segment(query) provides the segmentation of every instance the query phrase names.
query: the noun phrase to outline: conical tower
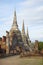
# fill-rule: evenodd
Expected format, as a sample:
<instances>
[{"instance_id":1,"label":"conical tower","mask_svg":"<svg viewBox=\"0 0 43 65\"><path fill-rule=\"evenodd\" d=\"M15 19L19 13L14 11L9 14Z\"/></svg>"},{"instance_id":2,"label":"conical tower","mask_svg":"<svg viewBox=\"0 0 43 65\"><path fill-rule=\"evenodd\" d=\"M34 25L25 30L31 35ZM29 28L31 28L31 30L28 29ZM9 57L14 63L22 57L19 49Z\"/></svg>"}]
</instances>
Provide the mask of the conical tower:
<instances>
[{"instance_id":1,"label":"conical tower","mask_svg":"<svg viewBox=\"0 0 43 65\"><path fill-rule=\"evenodd\" d=\"M28 45L31 45L31 41L29 37L28 28L27 26L27 31L26 38L27 36Z\"/></svg>"},{"instance_id":2,"label":"conical tower","mask_svg":"<svg viewBox=\"0 0 43 65\"><path fill-rule=\"evenodd\" d=\"M22 42L21 32L18 27L16 14L16 11L14 11L14 17L12 27L9 33L10 41L11 44L12 42L12 48L14 49L17 44L18 46L20 42Z\"/></svg>"},{"instance_id":3,"label":"conical tower","mask_svg":"<svg viewBox=\"0 0 43 65\"><path fill-rule=\"evenodd\" d=\"M23 19L22 30L22 34L25 34L24 22L24 21Z\"/></svg>"},{"instance_id":4,"label":"conical tower","mask_svg":"<svg viewBox=\"0 0 43 65\"><path fill-rule=\"evenodd\" d=\"M23 19L22 30L22 40L24 44L24 46L27 45L26 37L25 32L24 21Z\"/></svg>"},{"instance_id":5,"label":"conical tower","mask_svg":"<svg viewBox=\"0 0 43 65\"><path fill-rule=\"evenodd\" d=\"M29 40L28 28L27 26L27 34L26 35Z\"/></svg>"},{"instance_id":6,"label":"conical tower","mask_svg":"<svg viewBox=\"0 0 43 65\"><path fill-rule=\"evenodd\" d=\"M16 13L16 9L14 12L14 16L12 28L14 30L18 30L17 20Z\"/></svg>"}]
</instances>

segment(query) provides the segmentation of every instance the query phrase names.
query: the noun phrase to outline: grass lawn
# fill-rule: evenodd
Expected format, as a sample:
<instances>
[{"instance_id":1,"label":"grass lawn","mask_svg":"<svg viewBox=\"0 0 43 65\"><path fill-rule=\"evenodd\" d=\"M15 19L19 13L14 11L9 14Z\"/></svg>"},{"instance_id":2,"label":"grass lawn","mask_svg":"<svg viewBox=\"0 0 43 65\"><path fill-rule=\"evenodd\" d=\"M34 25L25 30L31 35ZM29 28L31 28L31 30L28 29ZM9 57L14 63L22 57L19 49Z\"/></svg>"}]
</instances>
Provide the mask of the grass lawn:
<instances>
[{"instance_id":1,"label":"grass lawn","mask_svg":"<svg viewBox=\"0 0 43 65\"><path fill-rule=\"evenodd\" d=\"M27 57L21 58L18 56L11 56L13 57L9 57L1 59L0 60L0 65L43 65L43 58L41 57Z\"/></svg>"},{"instance_id":2,"label":"grass lawn","mask_svg":"<svg viewBox=\"0 0 43 65\"><path fill-rule=\"evenodd\" d=\"M31 58L27 57L29 58L23 58L23 60L21 60L19 65L43 65L43 58L41 57L29 57Z\"/></svg>"}]
</instances>

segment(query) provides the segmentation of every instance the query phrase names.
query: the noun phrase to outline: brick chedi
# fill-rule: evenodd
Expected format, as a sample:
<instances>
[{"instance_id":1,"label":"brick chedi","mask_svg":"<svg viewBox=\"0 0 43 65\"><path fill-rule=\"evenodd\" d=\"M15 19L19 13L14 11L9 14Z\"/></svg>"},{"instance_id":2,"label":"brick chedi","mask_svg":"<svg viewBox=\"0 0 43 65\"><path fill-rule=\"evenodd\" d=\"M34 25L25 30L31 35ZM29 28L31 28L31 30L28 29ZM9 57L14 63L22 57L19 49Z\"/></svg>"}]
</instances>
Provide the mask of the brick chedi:
<instances>
[{"instance_id":1,"label":"brick chedi","mask_svg":"<svg viewBox=\"0 0 43 65\"><path fill-rule=\"evenodd\" d=\"M14 15L13 22L12 26L9 32L7 30L6 34L7 32L6 36L6 40L7 50L6 48L7 53L10 53L12 50L14 54L15 49L16 51L18 47L18 49L22 48L24 50L27 48L29 51L29 43L28 38L29 40L28 32L27 30L27 35L26 37L24 25L24 19L23 21L22 30L22 34L18 27L17 20L16 11L14 11ZM20 51L20 50L19 49L19 51Z\"/></svg>"},{"instance_id":2,"label":"brick chedi","mask_svg":"<svg viewBox=\"0 0 43 65\"><path fill-rule=\"evenodd\" d=\"M7 46L9 43L9 51L17 49L16 48L16 46L21 47L23 43L22 40L21 33L18 27L17 22L16 11L14 13L14 17L12 27L10 30L9 35L9 42L7 37L7 43L8 41Z\"/></svg>"}]
</instances>

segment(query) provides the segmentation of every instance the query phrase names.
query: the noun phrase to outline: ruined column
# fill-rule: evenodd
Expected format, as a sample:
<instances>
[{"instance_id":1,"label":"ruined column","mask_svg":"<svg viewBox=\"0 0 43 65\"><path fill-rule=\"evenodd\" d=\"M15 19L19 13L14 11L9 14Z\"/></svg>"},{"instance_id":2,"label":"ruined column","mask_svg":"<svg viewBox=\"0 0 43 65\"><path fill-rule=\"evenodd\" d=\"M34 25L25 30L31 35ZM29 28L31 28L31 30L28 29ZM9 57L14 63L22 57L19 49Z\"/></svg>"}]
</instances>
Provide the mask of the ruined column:
<instances>
[{"instance_id":1,"label":"ruined column","mask_svg":"<svg viewBox=\"0 0 43 65\"><path fill-rule=\"evenodd\" d=\"M9 33L10 32L6 31L6 54L9 54L9 46L10 42L9 37Z\"/></svg>"}]
</instances>

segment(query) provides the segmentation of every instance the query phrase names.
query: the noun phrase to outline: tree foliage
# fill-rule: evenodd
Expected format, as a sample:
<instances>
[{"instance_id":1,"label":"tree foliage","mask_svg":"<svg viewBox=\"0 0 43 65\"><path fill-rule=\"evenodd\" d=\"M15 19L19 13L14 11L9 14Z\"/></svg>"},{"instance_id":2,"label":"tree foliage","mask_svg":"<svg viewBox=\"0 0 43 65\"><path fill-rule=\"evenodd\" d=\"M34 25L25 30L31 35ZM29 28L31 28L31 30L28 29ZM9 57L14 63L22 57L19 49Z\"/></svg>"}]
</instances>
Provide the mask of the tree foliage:
<instances>
[{"instance_id":1,"label":"tree foliage","mask_svg":"<svg viewBox=\"0 0 43 65\"><path fill-rule=\"evenodd\" d=\"M39 46L38 49L41 50L43 49L43 42L39 42Z\"/></svg>"}]
</instances>

